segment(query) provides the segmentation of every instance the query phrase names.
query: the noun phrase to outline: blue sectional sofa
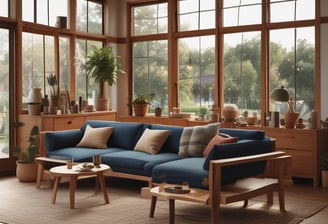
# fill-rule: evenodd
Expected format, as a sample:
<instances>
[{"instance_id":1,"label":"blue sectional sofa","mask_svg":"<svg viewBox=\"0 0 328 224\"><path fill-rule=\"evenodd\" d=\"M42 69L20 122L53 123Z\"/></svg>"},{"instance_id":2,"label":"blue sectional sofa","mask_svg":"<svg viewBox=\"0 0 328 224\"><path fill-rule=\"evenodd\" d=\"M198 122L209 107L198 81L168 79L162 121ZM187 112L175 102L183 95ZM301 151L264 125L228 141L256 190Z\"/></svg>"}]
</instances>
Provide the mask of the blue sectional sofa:
<instances>
[{"instance_id":1,"label":"blue sectional sofa","mask_svg":"<svg viewBox=\"0 0 328 224\"><path fill-rule=\"evenodd\" d=\"M217 133L224 133L228 135L238 137L238 141L234 143L215 145L207 156L201 156L183 157L179 154L181 138L185 127L177 126L170 126L155 124L107 121L87 121L80 129L50 132L44 133L44 138L47 157L66 159L73 159L77 162L88 162L92 161L92 156L96 154L101 155L102 163L108 164L112 169L107 175L146 181L150 184L165 182L177 184L188 182L191 187L208 189L208 185L209 165L211 160L261 154L274 151L274 141L266 136L263 131L219 128ZM169 130L169 134L158 153L152 154L134 150L134 148L146 129L155 130ZM222 172L221 184L227 184L244 177L254 175L264 171L265 162L261 162L225 167ZM113 127L113 130L105 148L81 147L76 147L84 135L87 125L89 125L94 128L109 127Z\"/></svg>"}]
</instances>

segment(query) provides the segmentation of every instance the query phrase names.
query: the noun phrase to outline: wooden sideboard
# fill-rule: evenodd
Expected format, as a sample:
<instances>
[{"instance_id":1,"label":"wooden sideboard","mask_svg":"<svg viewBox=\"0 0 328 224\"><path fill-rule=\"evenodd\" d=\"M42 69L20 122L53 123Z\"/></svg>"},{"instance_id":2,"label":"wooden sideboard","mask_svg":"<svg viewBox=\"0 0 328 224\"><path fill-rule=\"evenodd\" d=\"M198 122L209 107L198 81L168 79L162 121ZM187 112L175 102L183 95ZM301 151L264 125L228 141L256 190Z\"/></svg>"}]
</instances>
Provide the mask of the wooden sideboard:
<instances>
[{"instance_id":1,"label":"wooden sideboard","mask_svg":"<svg viewBox=\"0 0 328 224\"><path fill-rule=\"evenodd\" d=\"M57 131L64 130L77 129L81 128L85 121L90 120L110 120L117 121L117 113L113 111L96 111L98 112L82 113L70 114L52 115L54 114L48 115L33 115L35 116L27 115L19 115L18 120L20 124L16 129L16 145L24 149L28 146L26 141L32 127L35 125L39 126L40 132L47 131ZM43 148L41 148L41 155L44 155L45 153Z\"/></svg>"},{"instance_id":2,"label":"wooden sideboard","mask_svg":"<svg viewBox=\"0 0 328 224\"><path fill-rule=\"evenodd\" d=\"M276 139L276 150L283 151L292 156L292 177L312 179L313 183L313 186L319 186L321 179L321 158L324 153L328 151L328 129L293 129L279 128L263 127L251 126L246 129L251 129L264 130L267 136L271 137Z\"/></svg>"}]
</instances>

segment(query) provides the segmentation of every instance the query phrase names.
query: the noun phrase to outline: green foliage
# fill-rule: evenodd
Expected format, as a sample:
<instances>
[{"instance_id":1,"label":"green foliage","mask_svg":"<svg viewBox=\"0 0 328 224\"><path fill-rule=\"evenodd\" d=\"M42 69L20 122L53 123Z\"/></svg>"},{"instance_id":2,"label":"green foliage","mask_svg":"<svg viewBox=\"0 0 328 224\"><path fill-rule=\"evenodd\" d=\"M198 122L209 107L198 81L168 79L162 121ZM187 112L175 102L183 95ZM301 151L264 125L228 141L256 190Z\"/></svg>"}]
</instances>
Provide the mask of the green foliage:
<instances>
[{"instance_id":1,"label":"green foliage","mask_svg":"<svg viewBox=\"0 0 328 224\"><path fill-rule=\"evenodd\" d=\"M29 142L29 145L25 151L24 151L17 146L15 147L15 151L18 155L18 158L21 163L33 163L35 162L35 158L38 156L39 152L39 127L35 125L36 126L33 126L30 132L27 142Z\"/></svg>"},{"instance_id":2,"label":"green foliage","mask_svg":"<svg viewBox=\"0 0 328 224\"><path fill-rule=\"evenodd\" d=\"M98 97L100 98L104 98L104 82L108 82L109 86L115 85L119 74L124 73L124 72L121 68L121 64L117 62L117 56L113 56L112 47L108 46L107 47L99 48L92 46L91 50L92 50L91 54L87 58L84 68L87 74L88 78L94 78L95 82L99 84L99 88Z\"/></svg>"},{"instance_id":3,"label":"green foliage","mask_svg":"<svg viewBox=\"0 0 328 224\"><path fill-rule=\"evenodd\" d=\"M133 99L129 105L130 107L130 105L141 104L150 104L150 101L154 98L154 94L150 94L148 97L144 95L138 95Z\"/></svg>"},{"instance_id":4,"label":"green foliage","mask_svg":"<svg viewBox=\"0 0 328 224\"><path fill-rule=\"evenodd\" d=\"M52 87L51 88L50 93L52 97L58 97L59 91L59 87L58 83L57 78L54 74L50 74L47 78L48 85Z\"/></svg>"}]
</instances>

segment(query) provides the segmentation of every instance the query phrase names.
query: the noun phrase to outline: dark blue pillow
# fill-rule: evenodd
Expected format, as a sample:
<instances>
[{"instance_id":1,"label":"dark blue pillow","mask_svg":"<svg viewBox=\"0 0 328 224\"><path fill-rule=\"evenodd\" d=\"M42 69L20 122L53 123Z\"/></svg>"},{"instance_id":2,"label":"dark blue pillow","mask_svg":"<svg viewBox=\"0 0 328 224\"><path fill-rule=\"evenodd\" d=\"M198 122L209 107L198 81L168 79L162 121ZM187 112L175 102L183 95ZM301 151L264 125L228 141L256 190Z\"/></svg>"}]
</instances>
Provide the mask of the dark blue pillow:
<instances>
[{"instance_id":1,"label":"dark blue pillow","mask_svg":"<svg viewBox=\"0 0 328 224\"><path fill-rule=\"evenodd\" d=\"M160 151L161 152L169 152L178 154L179 150L180 142L180 138L183 131L183 127L166 125L159 125L155 124L151 126L151 129L156 130L169 130L170 132L170 133L163 145Z\"/></svg>"}]
</instances>

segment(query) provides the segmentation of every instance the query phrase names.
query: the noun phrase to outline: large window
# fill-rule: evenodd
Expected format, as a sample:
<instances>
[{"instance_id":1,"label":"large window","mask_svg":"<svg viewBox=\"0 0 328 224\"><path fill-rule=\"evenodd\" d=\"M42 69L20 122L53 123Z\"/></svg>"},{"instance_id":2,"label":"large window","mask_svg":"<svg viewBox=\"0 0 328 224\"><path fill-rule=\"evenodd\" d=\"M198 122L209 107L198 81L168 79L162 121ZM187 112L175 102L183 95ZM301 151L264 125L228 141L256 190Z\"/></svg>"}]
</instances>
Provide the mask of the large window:
<instances>
[{"instance_id":1,"label":"large window","mask_svg":"<svg viewBox=\"0 0 328 224\"><path fill-rule=\"evenodd\" d=\"M137 36L140 35L154 34L163 33L167 33L167 3L162 3L160 4L151 5L143 6L139 6L134 8L133 33Z\"/></svg>"},{"instance_id":2,"label":"large window","mask_svg":"<svg viewBox=\"0 0 328 224\"><path fill-rule=\"evenodd\" d=\"M270 93L274 89L283 86L286 88L291 98L292 96L296 101L296 110L300 113L300 117L308 119L311 111L314 109L315 91L315 62L314 27L306 27L304 28L282 29L270 31ZM279 111L282 114L288 110L288 105L285 103L271 101L271 109Z\"/></svg>"},{"instance_id":3,"label":"large window","mask_svg":"<svg viewBox=\"0 0 328 224\"><path fill-rule=\"evenodd\" d=\"M167 96L168 88L168 81L167 62L168 58L167 53L167 40L163 41L154 41L138 42L134 43L133 48L133 80L134 92L134 96L143 95L147 97L151 100L150 112L154 111L153 109L158 106L162 107L164 115L168 113L168 94Z\"/></svg>"},{"instance_id":4,"label":"large window","mask_svg":"<svg viewBox=\"0 0 328 224\"><path fill-rule=\"evenodd\" d=\"M0 16L4 17L8 17L8 0L0 0L0 6L1 4L0 11Z\"/></svg>"},{"instance_id":5,"label":"large window","mask_svg":"<svg viewBox=\"0 0 328 224\"><path fill-rule=\"evenodd\" d=\"M178 13L179 31L197 30L210 29L215 29L215 0L178 0Z\"/></svg>"},{"instance_id":6,"label":"large window","mask_svg":"<svg viewBox=\"0 0 328 224\"><path fill-rule=\"evenodd\" d=\"M22 90L23 104L28 103L27 98L30 88L34 87L41 88L43 95L48 94L50 97L50 89L46 82L46 78L51 74L55 74L55 60L54 41L54 37L46 35L35 34L31 33L23 33L23 46L22 50L23 54L23 92Z\"/></svg>"},{"instance_id":7,"label":"large window","mask_svg":"<svg viewBox=\"0 0 328 224\"><path fill-rule=\"evenodd\" d=\"M95 46L99 48L103 46L103 43L100 41L96 41L77 39L76 42L76 53L75 51L76 59L76 64L77 76L76 80L77 96L81 96L84 99L88 99L90 100L90 104L93 104L93 100L97 94L98 86L94 81L93 79L89 79L87 76L85 71L83 67L85 60L87 56L90 52L91 46Z\"/></svg>"},{"instance_id":8,"label":"large window","mask_svg":"<svg viewBox=\"0 0 328 224\"><path fill-rule=\"evenodd\" d=\"M198 37L183 38L179 39L179 106L183 112L192 112L196 114L199 114L201 108L209 109L214 102L215 64L215 36L202 36Z\"/></svg>"},{"instance_id":9,"label":"large window","mask_svg":"<svg viewBox=\"0 0 328 224\"><path fill-rule=\"evenodd\" d=\"M9 30L0 28L0 159L9 158L9 101Z\"/></svg>"},{"instance_id":10,"label":"large window","mask_svg":"<svg viewBox=\"0 0 328 224\"><path fill-rule=\"evenodd\" d=\"M26 21L45 25L52 26L56 26L57 18L58 16L62 16L67 17L68 8L68 4L67 0L22 0L23 6L23 20Z\"/></svg>"},{"instance_id":11,"label":"large window","mask_svg":"<svg viewBox=\"0 0 328 224\"><path fill-rule=\"evenodd\" d=\"M263 115L266 111L261 110L278 110L281 114L287 109L287 105L272 101L269 96L271 91L278 87L285 86L292 97L296 99L296 110L300 112L302 118L307 118L310 111L314 110L316 89L315 84L315 15L315 0L250 0L244 1L224 0L220 2L213 0L177 0L168 2L175 6L164 5L171 11L167 13L176 15L176 20L166 26L174 29L167 32L174 34L167 37L168 46L172 46L168 60L173 68L168 68L172 73L168 74L173 81L170 92L174 95L170 97L172 107L178 105L183 112L193 112L198 113L202 107L208 108L219 103L221 108L225 104L232 103L238 105L240 114L246 111ZM146 63L149 57L136 54L137 46L143 45L146 50L146 44L162 39L163 35L159 36L164 28L158 24L165 26L166 16L162 16L160 4L139 5L133 5L132 40L137 36L136 41L133 46L133 64L142 57L144 57L143 62L150 72L153 67ZM134 94L146 88L136 85L136 81L145 70L134 64L133 70ZM141 42L140 35L144 35L147 41ZM216 6L223 7L218 10Z\"/></svg>"},{"instance_id":12,"label":"large window","mask_svg":"<svg viewBox=\"0 0 328 224\"><path fill-rule=\"evenodd\" d=\"M76 28L78 31L83 32L94 33L99 34L103 34L103 7L102 3L86 0L77 0L77 15L76 22L77 20Z\"/></svg>"},{"instance_id":13,"label":"large window","mask_svg":"<svg viewBox=\"0 0 328 224\"><path fill-rule=\"evenodd\" d=\"M236 104L240 110L241 114L244 111L260 112L261 104L261 43L260 32L243 32L245 33L224 34L224 104Z\"/></svg>"}]
</instances>

